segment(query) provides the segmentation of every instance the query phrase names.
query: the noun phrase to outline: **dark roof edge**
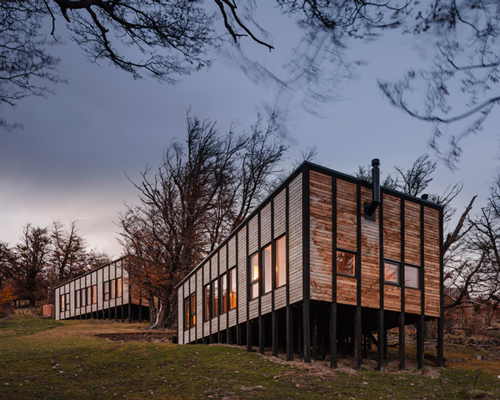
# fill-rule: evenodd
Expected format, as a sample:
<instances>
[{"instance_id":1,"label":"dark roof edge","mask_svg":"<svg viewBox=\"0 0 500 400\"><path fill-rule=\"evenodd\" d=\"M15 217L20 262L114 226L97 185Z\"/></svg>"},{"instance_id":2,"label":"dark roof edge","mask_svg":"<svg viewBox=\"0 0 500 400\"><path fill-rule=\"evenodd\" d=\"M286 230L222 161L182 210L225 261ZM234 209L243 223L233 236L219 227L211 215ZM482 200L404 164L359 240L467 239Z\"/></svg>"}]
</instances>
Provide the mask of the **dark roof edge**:
<instances>
[{"instance_id":1,"label":"dark roof edge","mask_svg":"<svg viewBox=\"0 0 500 400\"><path fill-rule=\"evenodd\" d=\"M93 269L87 272L61 284L53 288L54 290L60 287L77 280L80 279L85 276L101 269L122 260L126 258L128 256L123 256L119 258L99 267Z\"/></svg>"},{"instance_id":2,"label":"dark roof edge","mask_svg":"<svg viewBox=\"0 0 500 400\"><path fill-rule=\"evenodd\" d=\"M354 183L359 183L366 187L372 187L371 183L348 174L339 172L332 169L315 164L308 161L304 161L293 171L287 179L268 196L265 199L259 206L255 208L246 219L239 224L219 246L211 252L192 270L188 273L184 279L175 286L175 290L179 287L195 273L202 265L234 236L242 226L248 222L260 210L301 172L305 169L317 170L319 172L327 172L331 175L337 176ZM433 208L440 209L444 208L444 206L413 196L411 196L399 191L381 186L382 192L393 194L402 198L407 198L423 204Z\"/></svg>"}]
</instances>

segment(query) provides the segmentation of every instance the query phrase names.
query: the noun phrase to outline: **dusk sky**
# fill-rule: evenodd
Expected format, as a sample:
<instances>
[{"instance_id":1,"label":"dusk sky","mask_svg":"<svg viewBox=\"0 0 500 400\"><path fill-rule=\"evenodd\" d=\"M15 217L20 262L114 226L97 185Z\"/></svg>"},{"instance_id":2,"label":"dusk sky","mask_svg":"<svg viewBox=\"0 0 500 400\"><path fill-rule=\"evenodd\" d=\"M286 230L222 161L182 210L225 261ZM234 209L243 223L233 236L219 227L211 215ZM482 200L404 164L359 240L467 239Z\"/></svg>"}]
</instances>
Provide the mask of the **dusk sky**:
<instances>
[{"instance_id":1,"label":"dusk sky","mask_svg":"<svg viewBox=\"0 0 500 400\"><path fill-rule=\"evenodd\" d=\"M62 59L59 70L60 76L69 82L55 86L55 94L44 98L26 98L14 109L2 106L0 114L10 122L21 122L25 127L11 132L0 131L0 240L15 246L26 222L45 227L58 218L67 226L71 220L80 220L80 231L92 247L116 257L122 252L117 240L119 229L115 224L119 212L124 210L124 203L137 203L137 193L125 175L136 181L146 165L156 166L160 163L163 149L174 138L185 139L186 111L191 107L192 115L217 121L221 132L226 132L231 122L235 120L242 131L255 122L258 111L265 113L263 105L275 103L277 88L264 79L255 84L228 54L210 54L214 64L209 68L181 78L176 86L161 84L150 78L139 80L105 62L100 65L88 63L80 50L66 35L62 18L58 18L57 29L64 41L50 51ZM291 146L287 162L294 161L305 147L318 147L318 163L341 172L354 173L360 164L368 166L373 158L380 158L383 177L392 172L394 164L407 168L425 151L435 157L428 145L433 126L415 120L390 105L377 86L377 79L398 79L408 69L431 61L432 50L417 49L413 37L387 33L375 43L354 42L346 52L348 59L367 61L356 68L357 78L342 82L335 90L336 101L303 107L304 91L294 84L280 99L289 106L287 117L287 143ZM463 142L464 153L454 172L440 162L428 192L441 193L448 184L463 181L464 189L454 204L460 212L475 194L480 195L474 213L484 204L490 183L499 172L499 111L495 110L482 131ZM275 10L260 8L255 18L272 35L269 39L277 48L271 52L243 38L241 45L246 53L283 79L290 75L282 69L302 35L293 20L279 15Z\"/></svg>"}]
</instances>

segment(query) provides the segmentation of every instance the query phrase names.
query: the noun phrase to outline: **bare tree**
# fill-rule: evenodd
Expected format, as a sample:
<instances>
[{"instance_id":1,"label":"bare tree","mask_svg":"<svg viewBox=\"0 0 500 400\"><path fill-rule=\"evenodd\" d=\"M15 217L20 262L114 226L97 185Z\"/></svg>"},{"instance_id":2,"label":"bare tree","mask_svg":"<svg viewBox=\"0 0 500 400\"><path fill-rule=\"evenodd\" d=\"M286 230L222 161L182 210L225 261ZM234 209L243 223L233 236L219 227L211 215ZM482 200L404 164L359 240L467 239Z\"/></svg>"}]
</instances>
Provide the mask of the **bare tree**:
<instances>
[{"instance_id":1,"label":"bare tree","mask_svg":"<svg viewBox=\"0 0 500 400\"><path fill-rule=\"evenodd\" d=\"M500 32L500 11L497 0L466 1L452 0L434 0L416 4L412 12L414 18L408 20L406 31L422 38L423 47L434 49L434 59L430 67L422 70L409 70L402 79L393 82L379 81L380 88L393 105L415 118L432 123L434 128L431 144L438 152L442 151L444 138L448 141L446 150L442 155L449 165L453 166L457 162L462 151L461 140L472 133L480 131L486 119L500 102L500 98L497 93L500 80L500 64L498 36ZM445 135L444 127L452 124L461 126L454 135Z\"/></svg>"},{"instance_id":2,"label":"bare tree","mask_svg":"<svg viewBox=\"0 0 500 400\"><path fill-rule=\"evenodd\" d=\"M46 53L47 40L40 32L44 17L44 7L41 1L1 1L0 6L0 104L7 104L13 106L21 99L27 96L42 96L51 91L42 82L56 83L60 81L55 72L59 60ZM16 126L9 124L5 119L0 119L0 127L8 129Z\"/></svg>"},{"instance_id":3,"label":"bare tree","mask_svg":"<svg viewBox=\"0 0 500 400\"><path fill-rule=\"evenodd\" d=\"M21 238L21 242L16 246L14 257L11 261L8 270L8 275L14 281L17 294L24 299L29 299L31 306L34 306L36 301L44 295L40 292L43 286L43 275L49 255L50 249L50 237L47 228L34 227L30 224L26 224L23 228L23 232Z\"/></svg>"},{"instance_id":4,"label":"bare tree","mask_svg":"<svg viewBox=\"0 0 500 400\"><path fill-rule=\"evenodd\" d=\"M15 247L11 248L5 243L0 242L0 285L2 278L13 281L16 295L21 298L30 300L32 307L39 300L46 297L47 287L57 285L80 275L92 269L105 264L110 261L108 256L95 250L88 250L86 240L79 234L76 221L71 222L69 230L65 229L64 225L56 219L50 228L35 227L28 223L23 228L23 232L19 242Z\"/></svg>"},{"instance_id":5,"label":"bare tree","mask_svg":"<svg viewBox=\"0 0 500 400\"><path fill-rule=\"evenodd\" d=\"M132 285L148 295L151 305L153 296L159 299L159 309L151 324L151 328L163 328L166 324L171 327L176 321L176 298L174 294L174 287L248 215L264 194L267 180L275 173L286 149L276 134L277 128L272 117L265 128L261 119L253 126L250 135L237 135L231 130L227 135L221 136L213 123L188 116L186 146L175 140L166 150L163 161L153 176L149 167L142 174L142 182L134 185L139 193L140 206L130 206L119 218L125 252L128 256L128 268Z\"/></svg>"}]
</instances>

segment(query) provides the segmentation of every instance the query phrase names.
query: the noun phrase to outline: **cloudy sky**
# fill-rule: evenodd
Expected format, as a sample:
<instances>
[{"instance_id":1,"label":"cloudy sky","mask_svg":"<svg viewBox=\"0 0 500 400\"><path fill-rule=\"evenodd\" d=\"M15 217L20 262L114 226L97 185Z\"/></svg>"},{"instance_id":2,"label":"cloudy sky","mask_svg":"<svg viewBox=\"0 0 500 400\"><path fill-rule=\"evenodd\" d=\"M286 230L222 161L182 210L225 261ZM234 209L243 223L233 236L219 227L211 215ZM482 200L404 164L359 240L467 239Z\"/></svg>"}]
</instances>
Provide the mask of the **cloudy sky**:
<instances>
[{"instance_id":1,"label":"cloudy sky","mask_svg":"<svg viewBox=\"0 0 500 400\"><path fill-rule=\"evenodd\" d=\"M137 195L127 176L135 180L147 164L155 166L160 162L163 149L172 139L185 137L185 117L187 109L200 118L217 121L221 131L225 131L233 120L243 130L255 121L257 112L263 112L263 106L276 102L276 88L267 81L256 82L248 77L234 60L234 54L212 54L213 64L210 68L182 78L175 86L158 83L151 79L136 80L104 62L100 65L87 63L81 51L69 38L51 51L61 58L60 76L69 82L55 86L55 94L44 98L23 99L15 109L3 107L0 111L2 118L23 123L24 128L10 132L0 131L0 240L15 245L26 222L45 227L57 218L67 225L73 220L80 220L80 230L92 247L118 258L121 251L118 241L117 214L124 209L124 203L136 203ZM409 167L418 156L431 151L427 144L433 127L408 117L390 105L378 88L377 79L395 79L417 64L429 62L431 53L417 48L408 36L388 35L375 43L353 43L346 54L349 59L367 61L355 69L359 77L341 83L335 90L336 101L303 107L305 93L294 86L279 99L288 105L287 124L288 142L291 146L289 161L293 161L305 147L318 146L318 163L342 172L353 173L360 164L369 165L372 158L380 158L382 174L392 173L394 165ZM461 210L475 193L481 196L478 206L484 204L492 178L499 173L498 115L494 114L487 122L483 131L463 142L464 152L457 170L452 171L440 163L429 192L441 192L448 184L463 181L464 189L454 205ZM255 19L269 32L276 49L272 53L243 39L242 46L246 54L280 77L288 76L282 67L290 58L292 48L299 43L301 33L292 20L281 17L271 9L260 9ZM65 37L63 22L58 19L58 30Z\"/></svg>"}]
</instances>

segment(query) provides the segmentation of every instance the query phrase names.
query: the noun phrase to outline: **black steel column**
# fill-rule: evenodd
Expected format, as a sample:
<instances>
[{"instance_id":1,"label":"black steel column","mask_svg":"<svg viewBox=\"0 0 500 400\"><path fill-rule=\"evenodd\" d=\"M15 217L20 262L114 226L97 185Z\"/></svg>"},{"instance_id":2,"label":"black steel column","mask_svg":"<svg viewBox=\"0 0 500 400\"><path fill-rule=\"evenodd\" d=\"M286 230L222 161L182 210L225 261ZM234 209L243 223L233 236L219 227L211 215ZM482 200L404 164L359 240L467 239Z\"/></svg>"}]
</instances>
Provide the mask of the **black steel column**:
<instances>
[{"instance_id":1,"label":"black steel column","mask_svg":"<svg viewBox=\"0 0 500 400\"><path fill-rule=\"evenodd\" d=\"M357 250L355 260L355 274L357 285L356 308L354 326L354 368L357 369L361 368L362 360L362 325L361 292L361 216L363 211L361 205L361 190L359 182L357 185Z\"/></svg>"},{"instance_id":2,"label":"black steel column","mask_svg":"<svg viewBox=\"0 0 500 400\"><path fill-rule=\"evenodd\" d=\"M425 265L425 241L424 216L425 208L421 203L420 210L420 258L419 281L419 286L421 293L421 297L420 299L421 303L420 314L417 323L417 362L419 370L424 368L424 355L425 325L425 281L424 277Z\"/></svg>"},{"instance_id":3,"label":"black steel column","mask_svg":"<svg viewBox=\"0 0 500 400\"><path fill-rule=\"evenodd\" d=\"M330 368L337 368L337 181L336 177L332 177L332 301L330 307L330 324L329 328L330 348Z\"/></svg>"},{"instance_id":4,"label":"black steel column","mask_svg":"<svg viewBox=\"0 0 500 400\"><path fill-rule=\"evenodd\" d=\"M311 344L310 313L310 196L309 173L309 169L305 167L303 174L302 198L303 236L303 297L303 317L304 351L304 362L309 363L311 362Z\"/></svg>"},{"instance_id":5,"label":"black steel column","mask_svg":"<svg viewBox=\"0 0 500 400\"><path fill-rule=\"evenodd\" d=\"M379 293L380 297L378 319L378 323L377 336L378 344L377 348L378 362L377 368L379 371L383 371L385 358L385 337L384 330L385 332L384 319L385 315L384 308L385 275L384 254L384 233L383 229L384 219L383 212L384 198L382 193L379 208L379 277Z\"/></svg>"},{"instance_id":6,"label":"black steel column","mask_svg":"<svg viewBox=\"0 0 500 400\"><path fill-rule=\"evenodd\" d=\"M440 248L440 317L438 321L438 331L437 354L437 363L438 367L444 367L444 264L443 259L444 255L443 238L443 209L440 209L439 220L439 226L440 232L439 236Z\"/></svg>"},{"instance_id":7,"label":"black steel column","mask_svg":"<svg viewBox=\"0 0 500 400\"><path fill-rule=\"evenodd\" d=\"M286 247L286 341L287 357L287 361L293 361L293 310L290 304L290 299L289 260L289 194L289 188L287 184L285 195L285 215Z\"/></svg>"},{"instance_id":8,"label":"black steel column","mask_svg":"<svg viewBox=\"0 0 500 400\"><path fill-rule=\"evenodd\" d=\"M400 206L401 214L400 218L401 230L401 253L400 276L400 283L401 297L399 321L399 369L404 371L405 367L405 203L403 199L401 199L401 208Z\"/></svg>"}]
</instances>

